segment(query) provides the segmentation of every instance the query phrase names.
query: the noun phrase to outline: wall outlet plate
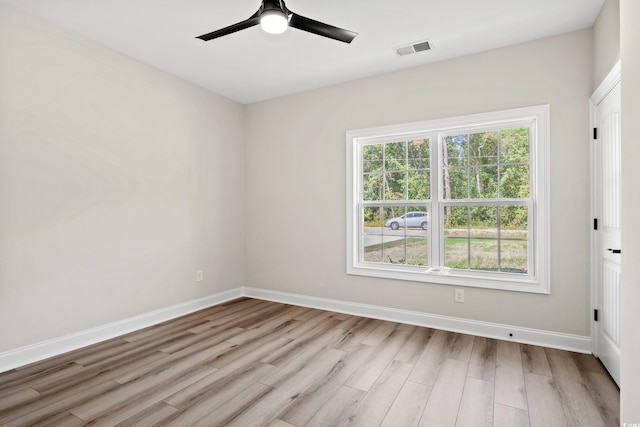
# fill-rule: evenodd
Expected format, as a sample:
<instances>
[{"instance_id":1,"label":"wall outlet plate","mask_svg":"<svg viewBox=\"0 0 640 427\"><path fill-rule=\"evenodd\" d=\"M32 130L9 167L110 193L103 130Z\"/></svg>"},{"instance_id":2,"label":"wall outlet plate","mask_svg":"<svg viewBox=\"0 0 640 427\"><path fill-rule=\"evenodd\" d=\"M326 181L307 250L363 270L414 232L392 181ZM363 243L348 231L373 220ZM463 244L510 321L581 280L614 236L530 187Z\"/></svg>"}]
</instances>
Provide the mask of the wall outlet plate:
<instances>
[{"instance_id":1,"label":"wall outlet plate","mask_svg":"<svg viewBox=\"0 0 640 427\"><path fill-rule=\"evenodd\" d=\"M455 302L462 303L464 303L464 290L462 289L455 289L455 293L454 296Z\"/></svg>"}]
</instances>

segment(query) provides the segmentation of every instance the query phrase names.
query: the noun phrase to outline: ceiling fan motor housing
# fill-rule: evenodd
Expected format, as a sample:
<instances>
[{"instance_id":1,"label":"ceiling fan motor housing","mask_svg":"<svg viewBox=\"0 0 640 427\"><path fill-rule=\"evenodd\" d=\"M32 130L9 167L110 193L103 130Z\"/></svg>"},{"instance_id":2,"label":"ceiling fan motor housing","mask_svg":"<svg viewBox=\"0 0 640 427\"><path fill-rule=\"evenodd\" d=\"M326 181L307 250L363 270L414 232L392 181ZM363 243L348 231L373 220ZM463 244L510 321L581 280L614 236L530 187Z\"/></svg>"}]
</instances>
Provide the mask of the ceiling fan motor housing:
<instances>
[{"instance_id":1,"label":"ceiling fan motor housing","mask_svg":"<svg viewBox=\"0 0 640 427\"><path fill-rule=\"evenodd\" d=\"M283 0L263 0L262 4L260 8L259 13L261 16L265 12L274 10L279 11L283 13L288 16L290 13L285 4Z\"/></svg>"}]
</instances>

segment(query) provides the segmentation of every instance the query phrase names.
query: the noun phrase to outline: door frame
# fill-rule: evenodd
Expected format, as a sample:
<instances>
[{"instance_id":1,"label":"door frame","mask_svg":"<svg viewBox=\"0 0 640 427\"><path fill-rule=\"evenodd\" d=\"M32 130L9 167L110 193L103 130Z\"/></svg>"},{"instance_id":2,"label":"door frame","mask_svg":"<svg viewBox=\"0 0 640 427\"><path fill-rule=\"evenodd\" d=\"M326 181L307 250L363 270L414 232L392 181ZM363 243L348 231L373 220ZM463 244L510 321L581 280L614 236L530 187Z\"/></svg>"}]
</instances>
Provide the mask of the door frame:
<instances>
[{"instance_id":1,"label":"door frame","mask_svg":"<svg viewBox=\"0 0 640 427\"><path fill-rule=\"evenodd\" d=\"M597 212L595 196L596 183L595 162L595 147L593 130L596 125L596 118L595 116L596 108L621 80L621 65L619 60L599 85L590 98L590 127L589 131L590 171L590 216L589 223L592 224ZM597 256L596 239L596 229L591 225L590 238L590 271L591 293L591 305L589 314L590 318L591 346L592 353L597 356L597 344L596 323L594 317L594 311L596 308L596 260Z\"/></svg>"}]
</instances>

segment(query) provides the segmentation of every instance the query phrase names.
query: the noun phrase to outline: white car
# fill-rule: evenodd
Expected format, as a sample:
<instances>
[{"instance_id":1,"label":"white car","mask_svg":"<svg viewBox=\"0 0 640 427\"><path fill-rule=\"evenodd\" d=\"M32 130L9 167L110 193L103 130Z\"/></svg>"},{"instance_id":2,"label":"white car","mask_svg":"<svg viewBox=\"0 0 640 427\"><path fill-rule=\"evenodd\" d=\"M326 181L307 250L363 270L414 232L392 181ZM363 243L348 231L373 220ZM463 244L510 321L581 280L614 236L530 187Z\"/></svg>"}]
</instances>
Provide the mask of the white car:
<instances>
[{"instance_id":1,"label":"white car","mask_svg":"<svg viewBox=\"0 0 640 427\"><path fill-rule=\"evenodd\" d=\"M419 227L426 231L428 224L428 212L408 212L401 216L396 218L392 218L386 221L385 225L393 230L397 230L401 227Z\"/></svg>"}]
</instances>

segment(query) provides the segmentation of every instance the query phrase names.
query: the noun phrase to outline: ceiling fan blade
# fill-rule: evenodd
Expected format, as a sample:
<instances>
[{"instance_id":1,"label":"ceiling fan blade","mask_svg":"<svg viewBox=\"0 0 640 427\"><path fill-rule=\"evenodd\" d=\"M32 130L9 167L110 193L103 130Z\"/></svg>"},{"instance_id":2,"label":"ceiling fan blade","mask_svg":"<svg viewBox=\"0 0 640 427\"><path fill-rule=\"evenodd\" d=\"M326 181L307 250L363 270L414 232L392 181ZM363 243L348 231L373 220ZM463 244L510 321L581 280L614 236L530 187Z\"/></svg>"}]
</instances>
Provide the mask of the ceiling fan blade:
<instances>
[{"instance_id":1,"label":"ceiling fan blade","mask_svg":"<svg viewBox=\"0 0 640 427\"><path fill-rule=\"evenodd\" d=\"M198 38L207 41L227 35L232 33L252 27L258 25L260 21L257 11L256 14L252 15L249 19L215 31L196 37Z\"/></svg>"},{"instance_id":2,"label":"ceiling fan blade","mask_svg":"<svg viewBox=\"0 0 640 427\"><path fill-rule=\"evenodd\" d=\"M359 34L354 32L333 26L293 13L289 22L290 27L295 28L315 34L340 41L347 43L350 43Z\"/></svg>"}]
</instances>

